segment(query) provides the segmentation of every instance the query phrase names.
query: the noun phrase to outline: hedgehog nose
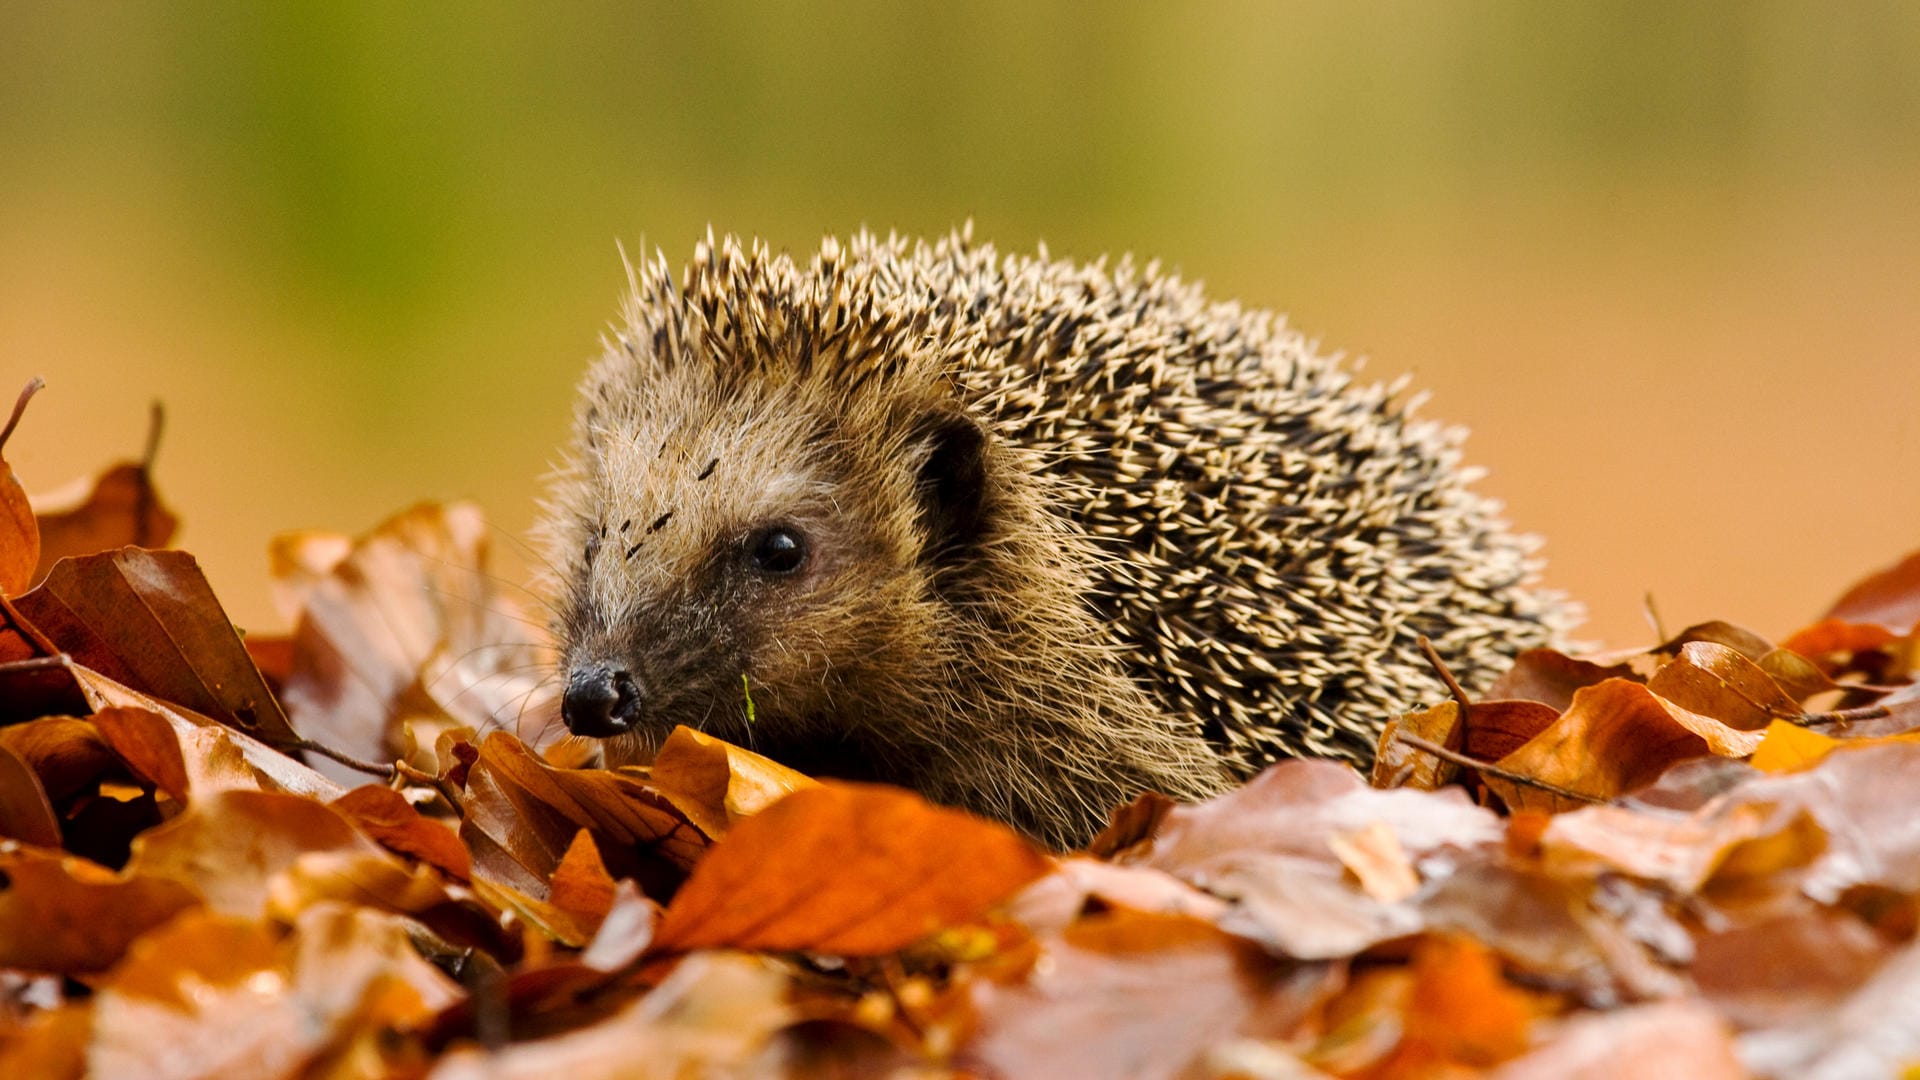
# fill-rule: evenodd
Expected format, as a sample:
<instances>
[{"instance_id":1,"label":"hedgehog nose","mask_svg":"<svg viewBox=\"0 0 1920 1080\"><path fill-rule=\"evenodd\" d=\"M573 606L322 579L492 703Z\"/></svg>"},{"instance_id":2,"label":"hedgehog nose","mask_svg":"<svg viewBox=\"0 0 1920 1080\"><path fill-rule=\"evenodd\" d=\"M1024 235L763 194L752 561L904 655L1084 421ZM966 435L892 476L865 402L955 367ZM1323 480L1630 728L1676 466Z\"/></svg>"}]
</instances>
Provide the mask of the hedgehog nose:
<instances>
[{"instance_id":1,"label":"hedgehog nose","mask_svg":"<svg viewBox=\"0 0 1920 1080\"><path fill-rule=\"evenodd\" d=\"M602 738L618 735L630 730L639 713L640 695L638 685L627 671L595 666L576 669L571 674L562 701L562 716L567 729L575 735Z\"/></svg>"}]
</instances>

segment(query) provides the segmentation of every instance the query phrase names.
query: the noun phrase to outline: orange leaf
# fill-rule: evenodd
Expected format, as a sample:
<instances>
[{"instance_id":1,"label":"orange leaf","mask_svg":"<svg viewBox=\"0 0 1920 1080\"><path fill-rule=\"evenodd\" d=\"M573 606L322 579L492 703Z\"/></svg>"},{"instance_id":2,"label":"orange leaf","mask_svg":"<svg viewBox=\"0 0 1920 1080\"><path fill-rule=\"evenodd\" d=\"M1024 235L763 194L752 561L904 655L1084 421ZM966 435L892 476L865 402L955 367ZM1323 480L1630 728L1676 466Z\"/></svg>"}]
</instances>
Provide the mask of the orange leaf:
<instances>
[{"instance_id":1,"label":"orange leaf","mask_svg":"<svg viewBox=\"0 0 1920 1080\"><path fill-rule=\"evenodd\" d=\"M615 882L607 872L589 831L583 828L576 835L553 874L550 901L554 906L584 922L590 932L606 918L615 898Z\"/></svg>"},{"instance_id":2,"label":"orange leaf","mask_svg":"<svg viewBox=\"0 0 1920 1080\"><path fill-rule=\"evenodd\" d=\"M8 885L0 891L0 967L68 974L96 972L113 964L136 938L199 901L188 888L177 882L131 871L120 875L80 858L14 845L0 845L0 871Z\"/></svg>"},{"instance_id":3,"label":"orange leaf","mask_svg":"<svg viewBox=\"0 0 1920 1080\"><path fill-rule=\"evenodd\" d=\"M1414 951L1412 967L1414 978L1406 1020L1405 1039L1435 1051L1442 1061L1485 1067L1515 1056L1527 1049L1529 1029L1535 1014L1531 1000L1504 980L1498 958L1484 946L1467 937L1424 938Z\"/></svg>"},{"instance_id":4,"label":"orange leaf","mask_svg":"<svg viewBox=\"0 0 1920 1080\"><path fill-rule=\"evenodd\" d=\"M668 801L707 836L718 839L734 822L761 811L800 788L818 786L816 781L775 761L681 725L668 736L647 771L648 786Z\"/></svg>"},{"instance_id":5,"label":"orange leaf","mask_svg":"<svg viewBox=\"0 0 1920 1080\"><path fill-rule=\"evenodd\" d=\"M38 524L26 494L7 462L0 458L0 595L13 596L25 591L33 579L40 552L40 536ZM0 452L15 429L29 400L44 384L37 376L28 383L19 396L4 430L0 430Z\"/></svg>"},{"instance_id":6,"label":"orange leaf","mask_svg":"<svg viewBox=\"0 0 1920 1080\"><path fill-rule=\"evenodd\" d=\"M367 785L349 791L330 804L362 832L392 850L421 860L463 880L471 876L471 858L455 833L444 824L424 817L400 793L378 785Z\"/></svg>"},{"instance_id":7,"label":"orange leaf","mask_svg":"<svg viewBox=\"0 0 1920 1080\"><path fill-rule=\"evenodd\" d=\"M1661 667L1648 681L1648 688L1656 695L1691 712L1710 717L1742 732L1765 728L1775 717L1795 715L1800 711L1795 701L1761 668L1731 647L1697 640L1681 646L1675 659Z\"/></svg>"},{"instance_id":8,"label":"orange leaf","mask_svg":"<svg viewBox=\"0 0 1920 1080\"><path fill-rule=\"evenodd\" d=\"M1501 768L1603 801L1652 783L1666 768L1679 761L1717 751L1735 757L1749 753L1758 736L1743 741L1741 733L1663 701L1641 684L1615 679L1576 691L1572 706L1546 731L1497 762ZM1561 796L1486 774L1484 780L1512 808L1557 811L1576 808Z\"/></svg>"},{"instance_id":9,"label":"orange leaf","mask_svg":"<svg viewBox=\"0 0 1920 1080\"><path fill-rule=\"evenodd\" d=\"M990 906L1049 871L1052 862L1005 826L931 804L908 792L872 785L832 784L793 793L763 813L741 822L703 858L666 912L654 945L658 951L681 952L714 947L813 951L843 955L876 955L898 950L938 930L980 918Z\"/></svg>"}]
</instances>

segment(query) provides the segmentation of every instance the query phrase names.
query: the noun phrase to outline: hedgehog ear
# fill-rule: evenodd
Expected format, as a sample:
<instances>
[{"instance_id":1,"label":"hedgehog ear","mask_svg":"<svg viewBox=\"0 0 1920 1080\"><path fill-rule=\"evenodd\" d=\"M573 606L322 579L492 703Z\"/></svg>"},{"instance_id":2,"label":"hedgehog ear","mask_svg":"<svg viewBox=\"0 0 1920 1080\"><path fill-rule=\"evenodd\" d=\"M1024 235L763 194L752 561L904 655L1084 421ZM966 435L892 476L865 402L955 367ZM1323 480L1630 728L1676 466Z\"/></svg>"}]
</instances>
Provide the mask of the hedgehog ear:
<instances>
[{"instance_id":1,"label":"hedgehog ear","mask_svg":"<svg viewBox=\"0 0 1920 1080\"><path fill-rule=\"evenodd\" d=\"M979 541L986 525L986 463L989 435L975 420L958 412L940 412L924 420L914 440L921 452L917 488L929 540L925 558L933 563L948 563L961 557Z\"/></svg>"}]
</instances>

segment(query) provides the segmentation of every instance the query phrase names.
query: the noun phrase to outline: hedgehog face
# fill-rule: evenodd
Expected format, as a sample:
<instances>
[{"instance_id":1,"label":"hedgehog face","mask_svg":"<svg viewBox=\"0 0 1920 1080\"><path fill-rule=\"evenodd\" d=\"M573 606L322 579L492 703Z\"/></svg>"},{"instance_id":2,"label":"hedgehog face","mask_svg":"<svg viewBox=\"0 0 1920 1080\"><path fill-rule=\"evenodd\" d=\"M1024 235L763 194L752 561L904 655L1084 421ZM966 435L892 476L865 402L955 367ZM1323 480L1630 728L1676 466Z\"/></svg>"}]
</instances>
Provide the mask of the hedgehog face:
<instances>
[{"instance_id":1,"label":"hedgehog face","mask_svg":"<svg viewBox=\"0 0 1920 1080\"><path fill-rule=\"evenodd\" d=\"M560 601L565 723L576 734L607 738L609 760L643 759L676 724L706 730L824 775L874 776L870 748L888 740L880 726L931 691L940 659L939 567L977 526L977 484L969 481L982 436L971 422L941 414L867 415L858 404L801 382L728 394L698 369L684 368L657 378L643 395L623 386L614 395L649 405L582 426L575 505L596 511L578 516Z\"/></svg>"}]
</instances>

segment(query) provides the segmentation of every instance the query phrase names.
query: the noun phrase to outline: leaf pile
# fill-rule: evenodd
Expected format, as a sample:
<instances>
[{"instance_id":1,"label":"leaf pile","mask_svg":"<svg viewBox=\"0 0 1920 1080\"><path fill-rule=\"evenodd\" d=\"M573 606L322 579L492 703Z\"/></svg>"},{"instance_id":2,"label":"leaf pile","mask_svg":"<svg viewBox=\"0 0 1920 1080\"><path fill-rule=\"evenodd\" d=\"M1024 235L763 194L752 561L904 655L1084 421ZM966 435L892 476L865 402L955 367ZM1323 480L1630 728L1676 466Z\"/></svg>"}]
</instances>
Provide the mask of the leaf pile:
<instances>
[{"instance_id":1,"label":"leaf pile","mask_svg":"<svg viewBox=\"0 0 1920 1080\"><path fill-rule=\"evenodd\" d=\"M303 533L275 544L276 588L296 630L286 639L241 639L188 554L162 550L174 522L154 494L147 460L114 468L66 518L37 513L0 460L0 1077L732 1077L737 1076L1057 1077L1876 1076L1920 1068L1920 634L1920 554L1859 584L1821 621L1777 643L1724 623L1697 625L1651 648L1594 657L1530 651L1479 701L1457 691L1387 730L1371 783L1333 763L1293 761L1201 806L1142 795L1083 854L1044 854L1005 828L885 787L819 782L684 728L647 768L587 769L593 748L555 735L550 652L533 619L484 572L486 526L471 506L418 506L359 539Z\"/></svg>"}]
</instances>

